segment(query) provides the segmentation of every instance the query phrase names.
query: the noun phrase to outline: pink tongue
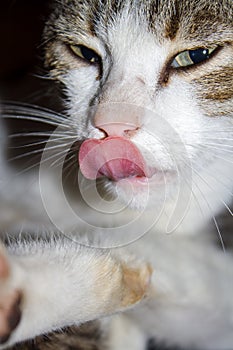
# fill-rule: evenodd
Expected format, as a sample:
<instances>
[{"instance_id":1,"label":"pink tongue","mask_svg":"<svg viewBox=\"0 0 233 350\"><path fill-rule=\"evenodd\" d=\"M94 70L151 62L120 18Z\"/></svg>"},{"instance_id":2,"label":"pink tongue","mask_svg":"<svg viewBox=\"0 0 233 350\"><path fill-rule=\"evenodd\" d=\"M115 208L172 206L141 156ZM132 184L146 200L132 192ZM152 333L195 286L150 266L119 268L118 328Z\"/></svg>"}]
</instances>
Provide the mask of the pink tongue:
<instances>
[{"instance_id":1,"label":"pink tongue","mask_svg":"<svg viewBox=\"0 0 233 350\"><path fill-rule=\"evenodd\" d=\"M80 148L79 155L80 170L85 177L89 179L95 179L99 177L104 176L116 181L125 178L133 176L146 177L144 176L150 177L149 171L143 158L140 152L134 144L125 138L116 136L112 137L108 137L103 140L90 139L83 142Z\"/></svg>"}]
</instances>

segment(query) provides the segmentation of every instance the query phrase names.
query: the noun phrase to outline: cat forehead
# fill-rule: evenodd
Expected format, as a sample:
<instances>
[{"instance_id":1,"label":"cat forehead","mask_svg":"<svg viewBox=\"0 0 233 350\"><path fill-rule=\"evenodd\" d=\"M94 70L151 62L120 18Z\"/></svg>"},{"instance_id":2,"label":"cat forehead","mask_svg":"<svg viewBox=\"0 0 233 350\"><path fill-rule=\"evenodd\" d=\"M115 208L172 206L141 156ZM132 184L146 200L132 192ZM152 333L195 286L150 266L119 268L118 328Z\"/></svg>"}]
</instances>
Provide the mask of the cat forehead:
<instances>
[{"instance_id":1,"label":"cat forehead","mask_svg":"<svg viewBox=\"0 0 233 350\"><path fill-rule=\"evenodd\" d=\"M134 0L93 0L89 1L85 0L64 0L56 5L51 21L53 24L53 29L61 35L67 33L96 35L100 33L104 36L104 30L111 28L115 29L120 21L134 21L139 27L143 24L150 32L156 36L157 40L162 42L165 39L173 39L178 35L185 40L193 40L201 38L204 40L211 35L217 42L223 34L226 40L232 41L233 29L233 4L232 0L165 0L146 0L142 1Z\"/></svg>"}]
</instances>

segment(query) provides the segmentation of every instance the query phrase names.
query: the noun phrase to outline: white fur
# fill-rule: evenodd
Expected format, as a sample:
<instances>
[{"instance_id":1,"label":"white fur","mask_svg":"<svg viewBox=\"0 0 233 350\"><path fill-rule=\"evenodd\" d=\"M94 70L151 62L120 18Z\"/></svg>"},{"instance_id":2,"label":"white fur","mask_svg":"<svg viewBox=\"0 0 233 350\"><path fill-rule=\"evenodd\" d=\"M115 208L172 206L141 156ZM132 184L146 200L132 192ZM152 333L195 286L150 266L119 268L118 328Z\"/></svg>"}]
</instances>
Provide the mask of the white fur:
<instances>
[{"instance_id":1,"label":"white fur","mask_svg":"<svg viewBox=\"0 0 233 350\"><path fill-rule=\"evenodd\" d=\"M206 226L209 220L226 204L231 201L232 176L233 172L231 155L224 153L224 140L232 140L233 133L232 121L225 117L211 119L204 115L197 104L194 87L178 75L173 74L167 88L161 88L156 84L162 67L173 49L173 44L168 41L162 46L155 42L152 36L143 30L143 26L137 27L128 18L113 24L108 33L107 41L112 50L113 64L102 94L101 103L119 103L119 110L124 103L142 106L142 125L140 131L132 138L146 157L154 164L167 171L176 170L178 165L182 167L181 184L178 183L177 189L185 187L183 196L180 200L176 214L180 220L176 228L173 224L171 235L163 234L159 236L158 231L166 232L168 218L172 215L178 196L173 190L175 184L173 180L165 185L168 195L163 212L151 233L127 248L137 255L142 255L150 261L155 270L153 281L155 292L148 303L128 315L134 323L136 319L148 336L153 336L170 344L175 343L186 348L192 346L202 349L227 349L233 345L232 331L233 325L232 285L233 277L231 270L232 257L217 250L209 239ZM70 72L67 78L67 87L71 102L70 115L74 118L81 120L81 134L87 137L93 137L93 124L90 118L89 129L86 128L86 113L79 114L79 108L74 108L80 104L79 95L71 88L70 81L79 81L83 74L81 70L76 72ZM149 192L153 208L147 208L148 214L157 216L156 208L160 208L160 189L151 178ZM146 193L141 190L135 196L132 206L143 203ZM117 194L123 201L128 199L128 194L119 184ZM121 335L117 326L114 339L118 338L119 349L122 349ZM89 67L88 83L93 90L96 83L94 73L92 85L90 79L91 71ZM142 231L148 226L146 219L139 224ZM208 143L218 143L212 150ZM127 344L127 349L135 349L134 345ZM127 337L124 325L121 333ZM113 341L112 349L116 349L118 345ZM192 174L189 173L188 165L192 167ZM196 237L189 237L188 233L193 233ZM187 183L183 180L188 173ZM112 186L108 183L108 190ZM182 200L186 203L182 207ZM96 137L100 137L97 132Z\"/></svg>"},{"instance_id":2,"label":"white fur","mask_svg":"<svg viewBox=\"0 0 233 350\"><path fill-rule=\"evenodd\" d=\"M174 343L186 347L194 346L199 349L229 350L233 343L233 314L232 291L233 274L230 268L233 262L232 256L217 250L208 234L207 223L225 205L231 201L232 159L224 151L224 138L232 145L233 135L232 121L226 117L208 118L199 107L194 87L188 80L175 74L171 77L168 87L161 88L158 83L161 70L175 46L168 39L163 46L155 41L142 24L138 26L125 14L127 19L115 20L106 35L99 32L112 50L112 66L101 96L101 103L119 103L119 107L125 103L139 106L142 110L140 131L131 139L139 148L148 162L164 171L167 183L158 184L156 178L152 178L145 189L140 189L131 202L131 207L122 211L120 218L107 215L106 231L100 229L104 219L100 213L90 208L82 202L75 204L79 218L84 219L77 229L77 241L82 242L82 233L93 232L84 221L89 219L96 225L96 234L91 243L102 246L112 245L111 237L103 232L119 234L115 242L124 244L139 238L140 234L128 230L127 224L134 219L130 216L133 211L145 215L131 227L146 236L124 248L118 249L118 253L123 257L130 251L133 255L146 259L154 267L153 288L147 302L122 317L140 329L138 336L141 344L137 348L142 350L147 336L153 336L170 344ZM59 249L54 248L36 257L25 258L24 278L31 282L30 286L25 282L23 286L31 299L25 310L23 321L12 337L12 342L29 337L65 324L98 318L106 306L91 293L96 289L95 270L92 275L86 273L86 266L95 269L99 254L94 251L78 250L78 256L70 246ZM100 138L104 135L93 126L93 113L89 109L89 103L98 89L98 70L93 66L86 66L69 72L62 77L68 97L67 104L71 128L75 128L78 138ZM53 218L56 226L58 220L73 225L52 184L48 189L48 196L56 212ZM119 322L112 321L112 349L135 349L135 345L125 345L123 338L125 327L119 332ZM104 184L108 190L118 196L119 202L128 202L128 189L119 183L116 187L109 180ZM96 42L94 46L106 57L102 44ZM14 264L21 263L21 257L12 257ZM48 299L38 302L38 293ZM104 69L110 69L110 64L106 59ZM126 226L125 231L121 231L121 220ZM36 314L37 325L31 323ZM217 143L217 148L211 148L211 143ZM144 201L149 188L149 200ZM81 37L80 42L85 45L85 38ZM175 220L171 217L175 208ZM38 275L35 279L35 269Z\"/></svg>"}]
</instances>

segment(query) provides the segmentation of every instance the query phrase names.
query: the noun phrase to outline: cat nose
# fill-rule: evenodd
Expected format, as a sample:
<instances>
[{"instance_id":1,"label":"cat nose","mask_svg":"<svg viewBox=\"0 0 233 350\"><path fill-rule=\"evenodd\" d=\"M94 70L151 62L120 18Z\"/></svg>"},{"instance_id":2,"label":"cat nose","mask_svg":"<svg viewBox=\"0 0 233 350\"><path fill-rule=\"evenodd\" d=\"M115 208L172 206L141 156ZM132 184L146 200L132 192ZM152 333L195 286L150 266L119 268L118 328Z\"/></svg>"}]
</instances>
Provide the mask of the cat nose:
<instances>
[{"instance_id":1,"label":"cat nose","mask_svg":"<svg viewBox=\"0 0 233 350\"><path fill-rule=\"evenodd\" d=\"M134 107L126 105L116 104L112 104L104 105L100 105L97 110L94 119L94 126L104 132L108 136L130 136L135 133L139 129L141 124L140 119L140 114L136 111Z\"/></svg>"},{"instance_id":2,"label":"cat nose","mask_svg":"<svg viewBox=\"0 0 233 350\"><path fill-rule=\"evenodd\" d=\"M125 123L119 122L108 122L103 119L105 118L99 118L99 116L97 120L95 123L97 128L104 132L106 135L107 136L124 136L132 134L133 130L134 131L136 132L138 128L137 125L132 124L124 122Z\"/></svg>"}]
</instances>

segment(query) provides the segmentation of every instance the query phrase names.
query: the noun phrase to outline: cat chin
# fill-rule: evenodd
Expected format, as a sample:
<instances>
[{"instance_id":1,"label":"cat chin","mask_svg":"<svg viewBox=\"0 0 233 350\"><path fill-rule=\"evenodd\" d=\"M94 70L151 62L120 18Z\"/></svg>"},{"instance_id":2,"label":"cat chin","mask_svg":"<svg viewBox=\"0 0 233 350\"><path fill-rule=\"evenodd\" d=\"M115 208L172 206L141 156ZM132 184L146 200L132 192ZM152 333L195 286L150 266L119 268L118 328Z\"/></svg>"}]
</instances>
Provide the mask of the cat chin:
<instances>
[{"instance_id":1,"label":"cat chin","mask_svg":"<svg viewBox=\"0 0 233 350\"><path fill-rule=\"evenodd\" d=\"M157 172L154 176L150 178L144 177L132 177L124 178L120 180L116 181L112 181L108 179L104 179L104 188L106 193L110 194L120 202L124 203L128 208L132 209L141 210L139 211L157 207L163 207L169 198L174 198L174 188L176 188L177 178L176 173L171 171L172 172Z\"/></svg>"}]
</instances>

